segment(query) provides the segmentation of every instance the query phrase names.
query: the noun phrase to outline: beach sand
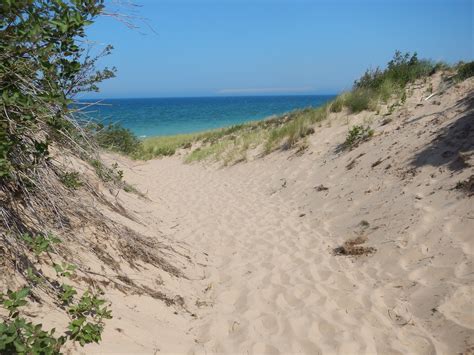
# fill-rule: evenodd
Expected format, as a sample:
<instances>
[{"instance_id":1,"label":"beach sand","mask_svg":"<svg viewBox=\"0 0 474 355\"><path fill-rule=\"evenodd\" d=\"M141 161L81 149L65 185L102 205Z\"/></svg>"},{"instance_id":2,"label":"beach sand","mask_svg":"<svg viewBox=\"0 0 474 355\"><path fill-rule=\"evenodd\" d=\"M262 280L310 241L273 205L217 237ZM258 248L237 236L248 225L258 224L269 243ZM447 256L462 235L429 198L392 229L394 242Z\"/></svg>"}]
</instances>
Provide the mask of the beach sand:
<instances>
[{"instance_id":1,"label":"beach sand","mask_svg":"<svg viewBox=\"0 0 474 355\"><path fill-rule=\"evenodd\" d=\"M322 124L308 140L309 147L301 156L291 152L280 152L222 169L215 164L183 164L180 156L135 163L123 157L108 155L107 160L118 162L128 181L147 194L150 200L138 202L126 193L121 202L150 228L159 230L190 256L184 271L188 279L164 278L162 287L171 288L182 296L182 307L169 307L147 296L130 296L108 293L113 302L114 319L108 322L101 345L88 347L86 352L115 353L261 354L454 354L472 351L474 343L473 264L474 201L464 192L454 188L473 174L473 79L435 98L440 104L422 100L422 93L414 92L402 110L395 111L390 122L383 117L365 113L351 116L349 125L371 121L376 133L373 138L350 151L338 151L337 146L344 141L348 127L347 118L341 114ZM359 238L362 256L338 255L334 250L353 238Z\"/></svg>"}]
</instances>

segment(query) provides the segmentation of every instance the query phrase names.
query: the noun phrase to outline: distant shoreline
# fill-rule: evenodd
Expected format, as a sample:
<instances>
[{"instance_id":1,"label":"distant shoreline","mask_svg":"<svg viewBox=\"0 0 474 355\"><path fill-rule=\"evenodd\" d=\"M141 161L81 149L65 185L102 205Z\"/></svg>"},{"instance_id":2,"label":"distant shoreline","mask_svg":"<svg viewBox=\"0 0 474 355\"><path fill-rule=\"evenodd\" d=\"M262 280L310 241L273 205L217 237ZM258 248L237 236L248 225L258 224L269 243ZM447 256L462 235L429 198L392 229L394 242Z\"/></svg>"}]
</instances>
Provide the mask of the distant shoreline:
<instances>
[{"instance_id":1,"label":"distant shoreline","mask_svg":"<svg viewBox=\"0 0 474 355\"><path fill-rule=\"evenodd\" d=\"M144 138L162 136L171 136L179 134L189 134L233 126L252 121L259 121L296 110L310 107L315 108L320 106L334 98L334 95L278 95L274 96L238 96L220 97L156 98L108 99L100 100L98 105L89 107L86 112L90 118L105 124L117 123L133 132L136 136ZM83 103L96 102L82 100Z\"/></svg>"},{"instance_id":2,"label":"distant shoreline","mask_svg":"<svg viewBox=\"0 0 474 355\"><path fill-rule=\"evenodd\" d=\"M207 99L220 98L224 99L235 98L266 98L289 97L325 97L323 96L331 97L335 97L341 93L330 93L328 94L291 94L269 95L225 95L203 96L171 96L149 97L118 97L96 98L81 98L76 101L81 102L93 102L123 100L147 100L162 99L166 100L171 99Z\"/></svg>"}]
</instances>

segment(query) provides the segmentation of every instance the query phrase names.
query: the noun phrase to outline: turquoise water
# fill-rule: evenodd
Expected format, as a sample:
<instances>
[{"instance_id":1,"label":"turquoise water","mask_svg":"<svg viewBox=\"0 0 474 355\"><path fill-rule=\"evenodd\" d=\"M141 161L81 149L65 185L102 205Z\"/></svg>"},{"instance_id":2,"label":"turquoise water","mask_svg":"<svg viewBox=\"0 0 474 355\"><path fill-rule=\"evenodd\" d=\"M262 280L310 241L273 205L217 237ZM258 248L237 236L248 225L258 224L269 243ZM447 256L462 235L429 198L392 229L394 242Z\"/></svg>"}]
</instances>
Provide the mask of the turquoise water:
<instances>
[{"instance_id":1,"label":"turquoise water","mask_svg":"<svg viewBox=\"0 0 474 355\"><path fill-rule=\"evenodd\" d=\"M295 109L309 107L316 107L321 105L334 97L333 95L319 95L315 96L266 96L244 97L216 97L194 98L155 98L133 99L110 99L101 101L101 103L87 110L88 115L95 120L105 123L118 123L134 132L137 136L144 137L188 133L228 126L254 120L260 120L270 116L284 113Z\"/></svg>"}]
</instances>

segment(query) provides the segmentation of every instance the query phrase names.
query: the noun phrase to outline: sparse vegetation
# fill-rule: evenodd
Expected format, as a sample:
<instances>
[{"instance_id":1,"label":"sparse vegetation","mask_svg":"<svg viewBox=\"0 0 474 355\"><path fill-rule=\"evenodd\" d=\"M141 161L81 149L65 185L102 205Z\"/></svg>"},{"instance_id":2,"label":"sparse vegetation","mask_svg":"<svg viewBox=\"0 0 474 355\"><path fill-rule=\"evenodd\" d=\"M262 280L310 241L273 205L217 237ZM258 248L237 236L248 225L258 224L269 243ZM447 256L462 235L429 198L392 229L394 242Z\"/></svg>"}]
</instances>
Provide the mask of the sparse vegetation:
<instances>
[{"instance_id":1,"label":"sparse vegetation","mask_svg":"<svg viewBox=\"0 0 474 355\"><path fill-rule=\"evenodd\" d=\"M407 95L405 88L408 84L418 79L432 74L437 70L446 69L446 65L442 63L434 63L428 60L420 60L416 53L403 53L396 51L392 59L388 63L386 69L367 70L361 78L354 83L353 89L349 92L343 93L330 102L321 107L299 110L274 118L258 122L251 122L223 129L193 134L149 138L144 140L141 148L132 156L141 159L148 159L160 156L174 155L178 149L187 149L186 163L208 159L220 159L226 164L232 162L246 160L245 150L261 146L263 154L267 154L277 149L289 149L294 147L304 138L314 132L314 124L326 119L329 113L340 112L346 107L350 113L357 113L367 110L375 111L379 109L380 104L391 103L388 108L389 114L393 112L396 106L406 101ZM369 127L355 127L349 135L345 146L350 148L367 139L374 133ZM466 66L465 72L470 72Z\"/></svg>"},{"instance_id":2,"label":"sparse vegetation","mask_svg":"<svg viewBox=\"0 0 474 355\"><path fill-rule=\"evenodd\" d=\"M60 350L67 340L76 341L82 346L94 342L98 343L101 339L105 319L112 318L111 312L105 304L105 300L101 298L101 294L90 290L85 291L80 298L76 299L78 292L74 287L63 283L56 291L56 296L61 306L65 308L71 319L67 329L62 336L56 337L54 329L47 331L43 330L42 324L35 324L22 316L20 308L28 305L27 297L31 295L31 287L23 287L16 291L8 290L6 294L0 293L0 302L2 307L9 312L0 325L0 352L11 354L17 353L24 354L60 354ZM38 235L33 237L26 235L22 238L37 256L51 251L51 245L60 243L59 239L50 234L48 235ZM66 263L52 265L58 276L68 278L72 276L76 269L75 265ZM39 283L39 279L30 268L28 272L33 286Z\"/></svg>"},{"instance_id":3,"label":"sparse vegetation","mask_svg":"<svg viewBox=\"0 0 474 355\"><path fill-rule=\"evenodd\" d=\"M471 175L468 179L461 181L457 182L455 189L465 192L467 195L468 196L473 196L474 194L474 175Z\"/></svg>"},{"instance_id":4,"label":"sparse vegetation","mask_svg":"<svg viewBox=\"0 0 474 355\"><path fill-rule=\"evenodd\" d=\"M63 173L60 177L60 181L64 184L63 185L70 189L76 190L76 189L80 188L83 184L80 178L80 174L75 171L71 171L73 172L67 172Z\"/></svg>"},{"instance_id":5,"label":"sparse vegetation","mask_svg":"<svg viewBox=\"0 0 474 355\"><path fill-rule=\"evenodd\" d=\"M358 145L362 142L367 140L371 137L373 136L374 132L369 126L355 125L349 129L345 142L343 144L344 148L348 149L352 149Z\"/></svg>"},{"instance_id":6,"label":"sparse vegetation","mask_svg":"<svg viewBox=\"0 0 474 355\"><path fill-rule=\"evenodd\" d=\"M472 62L458 64L457 71L455 78L456 81L462 81L474 76L474 61L470 61Z\"/></svg>"},{"instance_id":7,"label":"sparse vegetation","mask_svg":"<svg viewBox=\"0 0 474 355\"><path fill-rule=\"evenodd\" d=\"M22 238L26 243L29 248L37 255L39 255L45 252L48 252L52 250L52 246L61 242L60 239L51 234L44 235L40 234L33 236L27 234L23 234Z\"/></svg>"},{"instance_id":8,"label":"sparse vegetation","mask_svg":"<svg viewBox=\"0 0 474 355\"><path fill-rule=\"evenodd\" d=\"M344 106L344 95L340 95L333 100L329 106L330 113L331 112L336 113L341 112Z\"/></svg>"}]
</instances>

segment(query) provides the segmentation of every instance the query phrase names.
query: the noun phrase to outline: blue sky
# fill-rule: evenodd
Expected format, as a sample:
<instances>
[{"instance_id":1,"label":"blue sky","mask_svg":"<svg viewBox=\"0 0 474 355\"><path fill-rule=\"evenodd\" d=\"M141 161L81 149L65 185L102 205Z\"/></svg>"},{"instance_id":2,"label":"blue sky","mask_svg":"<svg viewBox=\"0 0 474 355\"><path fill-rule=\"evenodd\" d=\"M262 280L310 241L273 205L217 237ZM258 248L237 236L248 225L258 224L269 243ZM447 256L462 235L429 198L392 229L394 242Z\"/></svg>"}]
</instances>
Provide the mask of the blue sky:
<instances>
[{"instance_id":1,"label":"blue sky","mask_svg":"<svg viewBox=\"0 0 474 355\"><path fill-rule=\"evenodd\" d=\"M369 67L383 66L392 56L396 49L419 52L419 56L452 63L461 60L473 60L474 9L472 0L336 0L330 1L306 0L135 0L141 5L136 14L145 17L155 33L138 20L141 30L132 30L112 18L102 18L88 30L89 37L99 46L111 43L115 48L113 54L102 60L101 64L118 67L118 77L101 84L101 94L88 94L87 97L102 98L123 97L159 97L284 94L317 94L336 93L348 88Z\"/></svg>"}]
</instances>

